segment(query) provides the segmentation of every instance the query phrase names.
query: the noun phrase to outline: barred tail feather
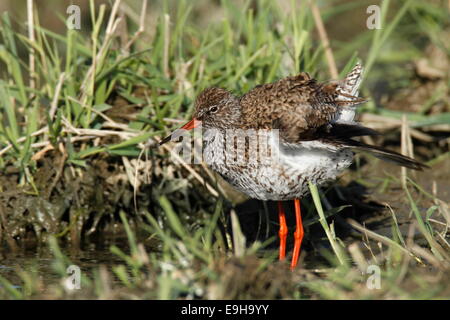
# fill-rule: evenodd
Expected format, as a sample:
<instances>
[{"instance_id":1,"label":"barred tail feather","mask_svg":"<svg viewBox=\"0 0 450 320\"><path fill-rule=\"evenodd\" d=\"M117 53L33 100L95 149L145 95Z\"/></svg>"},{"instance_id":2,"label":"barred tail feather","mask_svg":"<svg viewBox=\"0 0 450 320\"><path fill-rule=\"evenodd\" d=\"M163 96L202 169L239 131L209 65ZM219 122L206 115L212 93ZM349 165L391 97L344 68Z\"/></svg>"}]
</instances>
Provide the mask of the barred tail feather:
<instances>
[{"instance_id":1,"label":"barred tail feather","mask_svg":"<svg viewBox=\"0 0 450 320\"><path fill-rule=\"evenodd\" d=\"M361 83L363 73L363 69L362 65L358 62L355 66L350 73L348 73L345 79L339 83L337 90L338 96L337 100L342 107L340 114L337 121L344 122L350 122L354 120L355 114L355 105L363 103L367 101L367 100L358 97L359 91L359 87Z\"/></svg>"}]
</instances>

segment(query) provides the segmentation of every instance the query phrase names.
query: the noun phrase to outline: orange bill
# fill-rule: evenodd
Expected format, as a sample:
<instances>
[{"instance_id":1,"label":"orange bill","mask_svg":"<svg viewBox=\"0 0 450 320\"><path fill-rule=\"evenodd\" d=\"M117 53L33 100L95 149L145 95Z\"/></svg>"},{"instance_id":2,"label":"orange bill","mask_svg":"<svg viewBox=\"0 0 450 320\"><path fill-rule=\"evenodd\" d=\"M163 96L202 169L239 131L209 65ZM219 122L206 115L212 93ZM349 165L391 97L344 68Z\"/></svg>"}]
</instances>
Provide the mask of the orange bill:
<instances>
[{"instance_id":1,"label":"orange bill","mask_svg":"<svg viewBox=\"0 0 450 320\"><path fill-rule=\"evenodd\" d=\"M180 129L189 130L196 128L197 126L201 124L201 121L196 119L197 118L193 118L193 119L181 127ZM161 145L171 140L173 133L163 139L159 142L159 145Z\"/></svg>"}]
</instances>

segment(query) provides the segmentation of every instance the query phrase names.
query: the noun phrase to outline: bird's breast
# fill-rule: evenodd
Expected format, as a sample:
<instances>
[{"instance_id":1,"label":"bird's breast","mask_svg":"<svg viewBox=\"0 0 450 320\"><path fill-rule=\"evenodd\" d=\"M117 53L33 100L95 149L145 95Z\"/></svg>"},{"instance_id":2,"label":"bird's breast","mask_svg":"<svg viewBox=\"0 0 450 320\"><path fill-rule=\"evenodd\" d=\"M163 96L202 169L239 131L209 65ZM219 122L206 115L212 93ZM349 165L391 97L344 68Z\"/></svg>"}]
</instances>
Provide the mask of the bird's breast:
<instances>
[{"instance_id":1,"label":"bird's breast","mask_svg":"<svg viewBox=\"0 0 450 320\"><path fill-rule=\"evenodd\" d=\"M280 142L278 132L267 130L252 131L250 132L209 130L203 134L203 159L209 167L218 173L228 182L238 190L246 194L250 197L262 200L288 200L301 197L308 192L308 181L318 184L333 179L352 163L353 153L347 149L342 149L315 141L307 141L294 145L286 145Z\"/></svg>"}]
</instances>

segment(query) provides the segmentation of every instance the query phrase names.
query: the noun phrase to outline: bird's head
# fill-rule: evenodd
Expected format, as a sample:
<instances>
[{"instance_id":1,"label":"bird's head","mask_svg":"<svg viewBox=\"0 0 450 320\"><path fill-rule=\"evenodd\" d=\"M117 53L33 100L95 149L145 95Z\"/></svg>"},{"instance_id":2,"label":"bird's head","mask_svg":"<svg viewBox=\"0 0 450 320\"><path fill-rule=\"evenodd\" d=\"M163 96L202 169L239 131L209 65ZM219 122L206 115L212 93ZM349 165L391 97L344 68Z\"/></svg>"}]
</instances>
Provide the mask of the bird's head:
<instances>
[{"instance_id":1,"label":"bird's head","mask_svg":"<svg viewBox=\"0 0 450 320\"><path fill-rule=\"evenodd\" d=\"M204 90L198 95L195 101L195 109L192 120L191 120L179 129L190 130L196 128L201 124L203 128L210 129L224 129L235 128L238 124L241 116L238 98L225 89L213 87ZM172 134L160 141L160 145L171 140Z\"/></svg>"}]
</instances>

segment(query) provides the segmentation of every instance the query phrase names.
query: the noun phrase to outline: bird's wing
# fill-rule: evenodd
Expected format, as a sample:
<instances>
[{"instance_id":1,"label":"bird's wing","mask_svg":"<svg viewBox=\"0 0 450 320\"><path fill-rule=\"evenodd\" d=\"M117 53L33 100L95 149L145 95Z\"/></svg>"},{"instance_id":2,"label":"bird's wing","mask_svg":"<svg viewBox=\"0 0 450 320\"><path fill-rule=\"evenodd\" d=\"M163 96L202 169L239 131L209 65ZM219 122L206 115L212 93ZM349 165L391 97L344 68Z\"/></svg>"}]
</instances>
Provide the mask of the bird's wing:
<instances>
[{"instance_id":1,"label":"bird's wing","mask_svg":"<svg viewBox=\"0 0 450 320\"><path fill-rule=\"evenodd\" d=\"M284 78L276 82L255 87L241 98L240 102L243 121L251 129L279 129L280 141L294 146L302 141L317 140L323 143L341 148L348 148L356 151L367 152L386 161L391 161L402 166L417 170L421 170L428 167L413 159L383 148L366 144L352 138L362 136L378 135L376 131L354 122L354 107L366 100L358 97L358 91L363 70L361 65L357 64L344 80L325 83L319 83L306 73L301 73L296 76Z\"/></svg>"},{"instance_id":2,"label":"bird's wing","mask_svg":"<svg viewBox=\"0 0 450 320\"><path fill-rule=\"evenodd\" d=\"M282 142L295 143L302 141L316 139L319 132L326 132L329 128L339 117L343 109L354 106L366 100L350 95L354 92L350 87L351 83L347 80L324 83L320 83L313 79L306 73L301 73L295 76L284 78L276 82L256 87L240 98L241 111L244 123L252 129L279 129Z\"/></svg>"}]
</instances>

